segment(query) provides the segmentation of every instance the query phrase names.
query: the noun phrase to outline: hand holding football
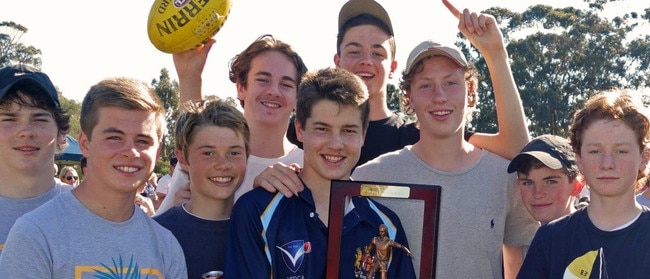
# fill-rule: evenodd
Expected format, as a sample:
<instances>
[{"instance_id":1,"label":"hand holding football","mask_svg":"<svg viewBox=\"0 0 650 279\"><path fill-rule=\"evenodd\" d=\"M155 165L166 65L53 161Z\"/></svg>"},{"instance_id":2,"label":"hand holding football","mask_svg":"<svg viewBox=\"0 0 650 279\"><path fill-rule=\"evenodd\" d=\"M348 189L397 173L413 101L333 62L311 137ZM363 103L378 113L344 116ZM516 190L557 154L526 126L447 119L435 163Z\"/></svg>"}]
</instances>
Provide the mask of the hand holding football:
<instances>
[{"instance_id":1,"label":"hand holding football","mask_svg":"<svg viewBox=\"0 0 650 279\"><path fill-rule=\"evenodd\" d=\"M178 53L193 49L200 45L215 35L224 24L232 6L231 0L155 0L150 10L147 25L149 38L153 45L159 50L168 53Z\"/></svg>"}]
</instances>

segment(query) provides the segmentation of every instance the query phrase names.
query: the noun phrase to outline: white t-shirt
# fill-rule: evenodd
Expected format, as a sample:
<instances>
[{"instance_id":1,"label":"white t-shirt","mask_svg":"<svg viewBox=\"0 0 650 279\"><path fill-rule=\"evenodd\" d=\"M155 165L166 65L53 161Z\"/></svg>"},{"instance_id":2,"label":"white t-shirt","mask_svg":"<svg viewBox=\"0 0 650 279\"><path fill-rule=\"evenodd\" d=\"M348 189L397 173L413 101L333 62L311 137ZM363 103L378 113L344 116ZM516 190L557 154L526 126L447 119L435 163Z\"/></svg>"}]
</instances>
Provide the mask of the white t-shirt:
<instances>
[{"instance_id":1,"label":"white t-shirt","mask_svg":"<svg viewBox=\"0 0 650 279\"><path fill-rule=\"evenodd\" d=\"M166 174L159 179L157 183L156 192L166 194L168 193L170 183L172 179L172 177L170 174Z\"/></svg>"}]
</instances>

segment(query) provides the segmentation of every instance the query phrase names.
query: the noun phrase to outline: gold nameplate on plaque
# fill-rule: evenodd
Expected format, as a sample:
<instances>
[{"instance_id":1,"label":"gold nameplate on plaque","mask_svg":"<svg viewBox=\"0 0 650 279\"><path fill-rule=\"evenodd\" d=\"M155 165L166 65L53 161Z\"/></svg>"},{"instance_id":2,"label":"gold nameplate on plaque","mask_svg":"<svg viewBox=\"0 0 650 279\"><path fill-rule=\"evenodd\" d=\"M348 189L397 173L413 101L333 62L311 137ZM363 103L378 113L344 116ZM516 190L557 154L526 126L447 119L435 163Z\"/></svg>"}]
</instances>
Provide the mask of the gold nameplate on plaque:
<instances>
[{"instance_id":1,"label":"gold nameplate on plaque","mask_svg":"<svg viewBox=\"0 0 650 279\"><path fill-rule=\"evenodd\" d=\"M410 188L408 187L396 186L392 186L372 184L362 184L360 190L360 195L368 197L376 197L399 198L410 198Z\"/></svg>"}]
</instances>

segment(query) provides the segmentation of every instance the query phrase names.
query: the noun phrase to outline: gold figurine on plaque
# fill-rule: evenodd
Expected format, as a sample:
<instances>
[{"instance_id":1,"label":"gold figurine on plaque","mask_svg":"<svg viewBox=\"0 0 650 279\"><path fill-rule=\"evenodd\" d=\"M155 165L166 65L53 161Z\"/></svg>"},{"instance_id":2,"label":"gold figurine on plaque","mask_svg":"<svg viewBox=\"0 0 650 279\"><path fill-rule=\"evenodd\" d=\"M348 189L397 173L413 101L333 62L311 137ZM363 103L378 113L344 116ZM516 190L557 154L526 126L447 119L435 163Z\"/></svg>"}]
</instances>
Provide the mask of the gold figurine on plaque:
<instances>
[{"instance_id":1,"label":"gold figurine on plaque","mask_svg":"<svg viewBox=\"0 0 650 279\"><path fill-rule=\"evenodd\" d=\"M355 264L356 273L354 277L359 278L373 279L378 270L381 279L387 279L387 265L392 253L392 248L401 249L410 257L412 257L411 251L406 247L401 244L394 241L389 238L387 232L387 226L382 223L379 227L379 236L375 236L370 243L366 246L363 256L361 256L360 249L357 249L357 261ZM370 256L374 248L375 251L374 256Z\"/></svg>"}]
</instances>

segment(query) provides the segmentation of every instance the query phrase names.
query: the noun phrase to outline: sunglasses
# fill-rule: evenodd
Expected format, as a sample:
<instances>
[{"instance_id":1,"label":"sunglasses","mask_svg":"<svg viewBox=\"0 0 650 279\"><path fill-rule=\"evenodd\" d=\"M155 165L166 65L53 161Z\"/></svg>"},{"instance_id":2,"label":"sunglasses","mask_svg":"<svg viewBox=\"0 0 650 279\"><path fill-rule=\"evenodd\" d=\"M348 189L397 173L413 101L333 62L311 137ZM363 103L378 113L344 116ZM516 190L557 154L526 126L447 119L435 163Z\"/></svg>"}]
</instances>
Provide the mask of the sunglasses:
<instances>
[{"instance_id":1,"label":"sunglasses","mask_svg":"<svg viewBox=\"0 0 650 279\"><path fill-rule=\"evenodd\" d=\"M65 176L66 180L71 180L75 179L73 180L78 180L79 177L77 176L66 176L66 178Z\"/></svg>"}]
</instances>

